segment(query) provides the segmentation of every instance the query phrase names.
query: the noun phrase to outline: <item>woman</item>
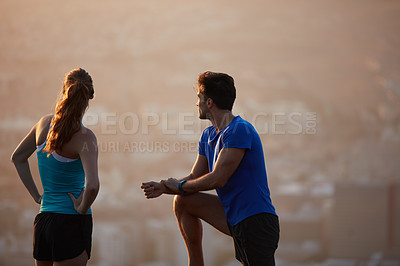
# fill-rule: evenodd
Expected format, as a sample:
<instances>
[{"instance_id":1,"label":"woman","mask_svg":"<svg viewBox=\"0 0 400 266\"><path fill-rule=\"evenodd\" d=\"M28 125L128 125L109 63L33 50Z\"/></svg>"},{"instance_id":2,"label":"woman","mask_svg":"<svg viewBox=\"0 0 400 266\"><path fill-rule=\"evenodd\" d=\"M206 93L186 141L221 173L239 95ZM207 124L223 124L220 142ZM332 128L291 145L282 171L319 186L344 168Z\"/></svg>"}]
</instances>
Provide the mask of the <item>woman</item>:
<instances>
[{"instance_id":1,"label":"woman","mask_svg":"<svg viewBox=\"0 0 400 266\"><path fill-rule=\"evenodd\" d=\"M71 71L66 75L61 94L56 106L55 115L47 115L41 118L17 147L12 156L12 160L23 183L36 203L41 204L40 211L34 222L34 245L33 255L36 261L36 265L42 266L53 265L85 265L90 257L92 230L92 217L90 207L94 201L99 191L98 166L97 162L98 156L97 141L93 132L82 125L82 118L88 106L89 102L94 96L94 91L91 76L84 70L80 68ZM38 165L44 193L40 195L31 174L28 159L37 148Z\"/></svg>"}]
</instances>

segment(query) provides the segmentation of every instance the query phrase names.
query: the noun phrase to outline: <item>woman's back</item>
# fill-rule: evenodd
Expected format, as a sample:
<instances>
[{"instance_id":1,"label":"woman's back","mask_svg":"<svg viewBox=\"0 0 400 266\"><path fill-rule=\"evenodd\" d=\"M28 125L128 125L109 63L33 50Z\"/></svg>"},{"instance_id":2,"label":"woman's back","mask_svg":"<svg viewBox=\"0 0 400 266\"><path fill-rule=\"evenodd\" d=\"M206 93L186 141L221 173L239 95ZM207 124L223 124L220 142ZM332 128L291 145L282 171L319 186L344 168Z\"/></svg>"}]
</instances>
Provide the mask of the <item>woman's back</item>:
<instances>
[{"instance_id":1,"label":"woman's back","mask_svg":"<svg viewBox=\"0 0 400 266\"><path fill-rule=\"evenodd\" d=\"M83 127L72 136L71 140L64 144L61 151L54 151L50 154L43 151L47 141L47 133L49 130L52 117L53 116L49 115L42 118L36 130L37 141L37 149L38 167L44 191L42 198L42 202L40 212L48 212L70 214L78 214L68 193L72 193L77 199L85 186L85 173L81 159L79 157L79 149L83 149L82 144L83 132L88 132L89 130ZM87 214L91 214L90 208Z\"/></svg>"}]
</instances>

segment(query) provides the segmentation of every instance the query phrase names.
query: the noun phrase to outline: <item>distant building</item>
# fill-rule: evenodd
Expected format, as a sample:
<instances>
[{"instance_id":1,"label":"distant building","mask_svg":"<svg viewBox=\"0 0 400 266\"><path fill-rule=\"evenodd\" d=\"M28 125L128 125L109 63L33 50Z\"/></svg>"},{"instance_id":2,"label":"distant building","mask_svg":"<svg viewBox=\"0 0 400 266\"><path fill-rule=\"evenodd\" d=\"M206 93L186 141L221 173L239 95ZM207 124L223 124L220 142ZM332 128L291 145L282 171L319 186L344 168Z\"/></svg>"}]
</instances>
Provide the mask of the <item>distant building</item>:
<instances>
[{"instance_id":1,"label":"distant building","mask_svg":"<svg viewBox=\"0 0 400 266\"><path fill-rule=\"evenodd\" d=\"M378 184L337 184L335 190L334 201L328 224L328 257L337 258L348 258L364 260L377 255L394 259L400 259L400 183L380 183Z\"/></svg>"}]
</instances>

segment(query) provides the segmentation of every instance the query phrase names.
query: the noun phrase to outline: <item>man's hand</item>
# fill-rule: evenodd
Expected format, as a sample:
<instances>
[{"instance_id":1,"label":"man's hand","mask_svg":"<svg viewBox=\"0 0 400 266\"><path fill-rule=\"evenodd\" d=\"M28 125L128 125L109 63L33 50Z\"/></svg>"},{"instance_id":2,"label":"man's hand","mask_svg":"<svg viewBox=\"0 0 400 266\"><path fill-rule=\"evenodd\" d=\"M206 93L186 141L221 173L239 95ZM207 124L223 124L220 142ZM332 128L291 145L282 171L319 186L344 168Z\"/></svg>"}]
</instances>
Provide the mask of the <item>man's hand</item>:
<instances>
[{"instance_id":1,"label":"man's hand","mask_svg":"<svg viewBox=\"0 0 400 266\"><path fill-rule=\"evenodd\" d=\"M166 180L162 180L159 182L163 185L170 191L174 194L180 194L181 192L178 187L179 185L179 180L178 180L174 178L170 178Z\"/></svg>"},{"instance_id":2,"label":"man's hand","mask_svg":"<svg viewBox=\"0 0 400 266\"><path fill-rule=\"evenodd\" d=\"M156 198L163 194L165 192L165 188L164 185L158 182L150 181L152 182L148 182L142 183L141 187L143 190L147 199Z\"/></svg>"}]
</instances>

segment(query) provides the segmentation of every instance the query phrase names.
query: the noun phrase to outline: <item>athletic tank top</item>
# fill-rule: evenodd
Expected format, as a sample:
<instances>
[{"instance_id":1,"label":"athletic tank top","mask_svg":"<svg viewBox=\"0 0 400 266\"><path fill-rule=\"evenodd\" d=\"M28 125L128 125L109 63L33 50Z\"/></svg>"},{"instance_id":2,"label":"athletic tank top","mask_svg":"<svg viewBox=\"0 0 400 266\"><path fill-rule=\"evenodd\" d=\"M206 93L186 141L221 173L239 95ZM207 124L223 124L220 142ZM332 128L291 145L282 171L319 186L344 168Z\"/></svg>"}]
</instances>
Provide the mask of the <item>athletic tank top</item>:
<instances>
[{"instance_id":1,"label":"athletic tank top","mask_svg":"<svg viewBox=\"0 0 400 266\"><path fill-rule=\"evenodd\" d=\"M44 143L37 147L38 166L41 180L44 191L42 198L42 204L41 202L40 212L47 212L67 214L78 214L75 209L72 201L68 194L68 193L72 193L77 199L84 188L85 180L85 174L81 159L72 159L61 156L54 151L48 156L48 152L44 152L42 151L46 144L47 140ZM91 214L91 210L90 208L87 214Z\"/></svg>"}]
</instances>

